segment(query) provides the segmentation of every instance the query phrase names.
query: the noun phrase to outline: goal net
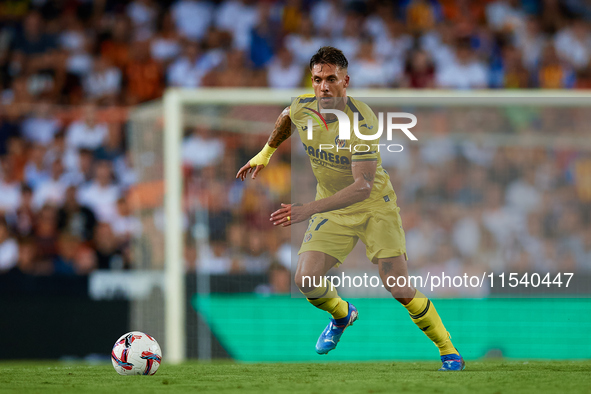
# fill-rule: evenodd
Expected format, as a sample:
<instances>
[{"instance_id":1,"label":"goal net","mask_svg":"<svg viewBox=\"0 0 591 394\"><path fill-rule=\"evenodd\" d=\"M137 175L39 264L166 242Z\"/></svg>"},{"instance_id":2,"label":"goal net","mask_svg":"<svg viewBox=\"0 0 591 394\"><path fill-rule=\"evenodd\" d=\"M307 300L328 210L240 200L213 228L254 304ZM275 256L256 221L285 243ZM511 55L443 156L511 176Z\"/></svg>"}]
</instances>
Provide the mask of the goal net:
<instances>
[{"instance_id":1,"label":"goal net","mask_svg":"<svg viewBox=\"0 0 591 394\"><path fill-rule=\"evenodd\" d=\"M296 132L274 155L270 165L255 182L235 180L236 171L263 147L279 114L298 95L309 92L256 89L213 89L185 90L169 89L162 100L138 106L131 113L128 141L138 181L129 196L143 231L133 242L134 279L144 290L133 296L130 327L163 339L163 350L168 361L230 357L248 361L303 360L308 357L295 348L291 359L275 346L279 329L271 323L288 303L276 294L299 295L292 282L295 266L308 221L288 228L272 228L267 217L283 203L314 200L316 184L310 168L310 156L332 163L317 152L309 152ZM382 166L390 174L405 231L410 274L424 281L418 284L430 297L475 299L501 297L587 297L591 267L591 145L589 134L591 95L576 92L490 91L483 92L399 91L368 90L348 93L365 102L377 113L412 113L418 121L411 131L419 139L414 142L398 129L389 140L383 132ZM330 274L364 277L378 274L359 242L340 267ZM378 299L391 297L378 282L357 286L341 286L341 296ZM356 354L362 359L380 358L375 332ZM559 318L541 324L551 334ZM291 316L306 318L296 306ZM317 335L316 328L304 324L303 329ZM460 308L449 305L449 315ZM449 285L440 282L448 274Z\"/></svg>"}]
</instances>

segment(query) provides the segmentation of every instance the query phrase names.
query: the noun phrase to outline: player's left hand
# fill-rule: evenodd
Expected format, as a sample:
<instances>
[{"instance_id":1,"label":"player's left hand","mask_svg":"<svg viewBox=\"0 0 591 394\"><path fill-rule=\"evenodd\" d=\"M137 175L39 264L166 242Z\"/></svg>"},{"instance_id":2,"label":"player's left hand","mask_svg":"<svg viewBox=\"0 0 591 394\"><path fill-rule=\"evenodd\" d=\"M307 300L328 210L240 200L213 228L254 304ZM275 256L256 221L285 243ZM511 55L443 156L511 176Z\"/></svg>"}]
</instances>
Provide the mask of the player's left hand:
<instances>
[{"instance_id":1,"label":"player's left hand","mask_svg":"<svg viewBox=\"0 0 591 394\"><path fill-rule=\"evenodd\" d=\"M274 226L280 226L285 227L289 226L294 223L302 222L310 218L311 214L307 212L306 206L301 204L285 204L281 203L282 208L281 208L271 214L270 221L272 221Z\"/></svg>"}]
</instances>

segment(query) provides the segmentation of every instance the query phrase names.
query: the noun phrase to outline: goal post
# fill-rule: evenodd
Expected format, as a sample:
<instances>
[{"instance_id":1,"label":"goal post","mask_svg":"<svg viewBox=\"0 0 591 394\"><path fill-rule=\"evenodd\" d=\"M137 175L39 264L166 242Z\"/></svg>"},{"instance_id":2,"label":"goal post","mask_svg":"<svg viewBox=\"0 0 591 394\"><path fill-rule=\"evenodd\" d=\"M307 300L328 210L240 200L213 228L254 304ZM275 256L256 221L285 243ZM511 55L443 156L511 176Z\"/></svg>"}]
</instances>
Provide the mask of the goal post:
<instances>
[{"instance_id":1,"label":"goal post","mask_svg":"<svg viewBox=\"0 0 591 394\"><path fill-rule=\"evenodd\" d=\"M182 130L182 103L180 95L172 89L165 93L163 102L164 110L164 178L165 195L164 199L166 227L165 236L165 328L165 340L169 361L173 363L180 363L186 359L186 344L185 291L182 225L182 207L181 203L182 189L181 156Z\"/></svg>"},{"instance_id":2,"label":"goal post","mask_svg":"<svg viewBox=\"0 0 591 394\"><path fill-rule=\"evenodd\" d=\"M172 363L179 363L187 359L187 304L184 257L182 196L183 192L182 159L182 144L184 129L187 122L198 123L202 116L199 109L214 105L228 106L247 105L289 105L293 97L313 92L309 89L287 90L259 89L199 89L191 90L175 88L168 88L165 93L162 100L138 106L132 111L131 120L132 124L131 133L141 133L142 129L132 125L146 113L146 108L158 108L159 115L148 121L156 124L143 127L162 127L162 151L164 192L163 196L164 218L164 292L163 296L164 320L164 350L166 359ZM591 94L579 91L499 90L466 91L416 90L370 90L349 90L348 94L354 97L373 98L389 98L388 103L394 103L401 106L436 106L440 107L471 106L551 105L558 107L572 106L577 107L591 105ZM268 122L249 120L242 131L240 119L218 119L228 125L236 132L267 134L271 132ZM189 114L184 110L188 106L196 106L197 110Z\"/></svg>"}]
</instances>

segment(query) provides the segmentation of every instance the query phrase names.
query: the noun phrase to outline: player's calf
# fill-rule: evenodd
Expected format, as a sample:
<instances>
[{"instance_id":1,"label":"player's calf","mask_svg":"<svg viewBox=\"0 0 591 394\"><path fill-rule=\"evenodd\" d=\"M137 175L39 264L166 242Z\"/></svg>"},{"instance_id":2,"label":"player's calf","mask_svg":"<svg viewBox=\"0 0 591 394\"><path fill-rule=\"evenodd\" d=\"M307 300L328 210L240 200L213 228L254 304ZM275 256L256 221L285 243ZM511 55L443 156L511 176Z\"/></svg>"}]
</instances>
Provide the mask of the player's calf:
<instances>
[{"instance_id":1,"label":"player's calf","mask_svg":"<svg viewBox=\"0 0 591 394\"><path fill-rule=\"evenodd\" d=\"M415 293L415 289L409 286L402 287L394 286L389 288L385 285L386 288L392 296L394 298L402 304L405 305L409 303L414 297Z\"/></svg>"}]
</instances>

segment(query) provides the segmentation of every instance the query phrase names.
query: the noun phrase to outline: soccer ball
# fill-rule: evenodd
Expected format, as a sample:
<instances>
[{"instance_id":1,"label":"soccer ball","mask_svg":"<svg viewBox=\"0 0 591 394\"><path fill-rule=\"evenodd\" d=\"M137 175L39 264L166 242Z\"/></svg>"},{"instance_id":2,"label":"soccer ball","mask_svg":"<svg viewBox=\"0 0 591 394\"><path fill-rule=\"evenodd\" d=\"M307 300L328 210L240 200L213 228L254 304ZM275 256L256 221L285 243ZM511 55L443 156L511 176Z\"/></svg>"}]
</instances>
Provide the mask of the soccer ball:
<instances>
[{"instance_id":1,"label":"soccer ball","mask_svg":"<svg viewBox=\"0 0 591 394\"><path fill-rule=\"evenodd\" d=\"M137 331L132 331L121 336L116 342L112 350L111 357L114 368L121 375L151 375L155 374L159 367L162 359L160 346L154 338L144 333Z\"/></svg>"}]
</instances>

